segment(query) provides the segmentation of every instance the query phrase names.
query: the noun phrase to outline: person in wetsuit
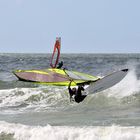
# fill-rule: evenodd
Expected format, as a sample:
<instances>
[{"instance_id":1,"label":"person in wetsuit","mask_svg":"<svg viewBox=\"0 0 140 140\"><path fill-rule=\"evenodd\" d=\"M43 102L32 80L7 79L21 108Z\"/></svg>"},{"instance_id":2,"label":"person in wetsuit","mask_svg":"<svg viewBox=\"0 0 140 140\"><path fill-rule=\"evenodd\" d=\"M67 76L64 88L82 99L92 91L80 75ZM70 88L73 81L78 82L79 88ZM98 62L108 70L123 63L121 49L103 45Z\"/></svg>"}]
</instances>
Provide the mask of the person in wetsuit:
<instances>
[{"instance_id":1,"label":"person in wetsuit","mask_svg":"<svg viewBox=\"0 0 140 140\"><path fill-rule=\"evenodd\" d=\"M81 85L78 86L78 89L74 88L76 87L72 88L69 86L71 86L71 82L72 82L71 80L68 87L70 98L70 102L73 101L77 102L78 103L82 102L85 98L87 95L82 95L82 91L84 91L84 87Z\"/></svg>"},{"instance_id":2,"label":"person in wetsuit","mask_svg":"<svg viewBox=\"0 0 140 140\"><path fill-rule=\"evenodd\" d=\"M63 61L61 61L60 63L59 61L57 68L60 69L61 69L63 65Z\"/></svg>"}]
</instances>

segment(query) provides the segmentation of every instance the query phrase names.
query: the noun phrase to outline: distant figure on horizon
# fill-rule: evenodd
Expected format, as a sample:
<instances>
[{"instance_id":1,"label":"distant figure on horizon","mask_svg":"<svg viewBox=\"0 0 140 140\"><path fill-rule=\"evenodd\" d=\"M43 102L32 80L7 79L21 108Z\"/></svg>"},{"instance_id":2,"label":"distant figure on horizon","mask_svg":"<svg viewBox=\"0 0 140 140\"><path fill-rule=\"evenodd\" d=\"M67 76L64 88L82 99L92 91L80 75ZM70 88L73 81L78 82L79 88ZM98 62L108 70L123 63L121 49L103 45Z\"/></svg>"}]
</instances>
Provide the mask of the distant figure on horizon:
<instances>
[{"instance_id":1,"label":"distant figure on horizon","mask_svg":"<svg viewBox=\"0 0 140 140\"><path fill-rule=\"evenodd\" d=\"M57 69L61 69L63 65L63 61L62 61L58 63Z\"/></svg>"}]
</instances>

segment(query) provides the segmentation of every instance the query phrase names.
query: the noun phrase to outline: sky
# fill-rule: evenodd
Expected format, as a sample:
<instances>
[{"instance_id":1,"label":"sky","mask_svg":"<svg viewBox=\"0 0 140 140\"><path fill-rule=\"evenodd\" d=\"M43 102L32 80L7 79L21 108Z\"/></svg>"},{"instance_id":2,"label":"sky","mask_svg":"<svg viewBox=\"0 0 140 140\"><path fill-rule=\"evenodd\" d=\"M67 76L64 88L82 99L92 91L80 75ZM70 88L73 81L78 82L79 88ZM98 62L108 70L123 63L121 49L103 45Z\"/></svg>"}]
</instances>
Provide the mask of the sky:
<instances>
[{"instance_id":1,"label":"sky","mask_svg":"<svg viewBox=\"0 0 140 140\"><path fill-rule=\"evenodd\" d=\"M52 53L56 37L61 37L61 53L140 53L140 0L58 0L0 0L0 53Z\"/></svg>"}]
</instances>

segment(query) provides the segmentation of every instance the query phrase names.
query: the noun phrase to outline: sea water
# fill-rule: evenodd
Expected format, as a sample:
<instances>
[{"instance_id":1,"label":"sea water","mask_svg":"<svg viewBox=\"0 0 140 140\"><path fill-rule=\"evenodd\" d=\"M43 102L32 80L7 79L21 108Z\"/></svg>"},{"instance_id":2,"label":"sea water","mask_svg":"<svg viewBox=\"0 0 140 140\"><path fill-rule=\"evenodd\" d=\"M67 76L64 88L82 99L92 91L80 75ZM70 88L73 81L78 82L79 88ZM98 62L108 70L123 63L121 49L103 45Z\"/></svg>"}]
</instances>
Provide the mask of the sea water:
<instances>
[{"instance_id":1,"label":"sea water","mask_svg":"<svg viewBox=\"0 0 140 140\"><path fill-rule=\"evenodd\" d=\"M95 94L88 95L83 102L79 103L70 102L67 87L52 86L42 85L19 81L11 71L18 69L42 69L49 68L51 55L49 54L0 54L0 140L140 140L140 54L62 54L60 59L64 61L64 68L102 77L115 71L125 68L129 68L129 72L123 80L111 88Z\"/></svg>"}]
</instances>

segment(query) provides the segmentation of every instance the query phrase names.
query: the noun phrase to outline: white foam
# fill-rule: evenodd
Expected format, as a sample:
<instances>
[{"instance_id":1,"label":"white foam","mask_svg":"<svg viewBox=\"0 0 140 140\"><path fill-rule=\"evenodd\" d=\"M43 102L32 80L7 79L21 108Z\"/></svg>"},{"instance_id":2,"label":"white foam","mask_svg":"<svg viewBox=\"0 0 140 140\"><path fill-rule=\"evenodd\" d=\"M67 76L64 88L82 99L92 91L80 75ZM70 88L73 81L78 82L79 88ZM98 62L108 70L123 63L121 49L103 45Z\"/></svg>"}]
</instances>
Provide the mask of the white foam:
<instances>
[{"instance_id":1,"label":"white foam","mask_svg":"<svg viewBox=\"0 0 140 140\"><path fill-rule=\"evenodd\" d=\"M18 88L14 88L16 89L4 90L0 90L0 97L2 100L1 105L0 103L0 107L11 106L19 105L27 99L32 95L34 95L38 94L38 91L33 89L23 88L18 89L20 88Z\"/></svg>"},{"instance_id":2,"label":"white foam","mask_svg":"<svg viewBox=\"0 0 140 140\"><path fill-rule=\"evenodd\" d=\"M78 127L60 126L52 126L48 125L43 127L44 126L28 126L20 124L12 124L5 122L0 122L0 133L13 134L14 139L19 140L140 140L140 127L130 127L112 126L108 127L98 126L92 126Z\"/></svg>"},{"instance_id":3,"label":"white foam","mask_svg":"<svg viewBox=\"0 0 140 140\"><path fill-rule=\"evenodd\" d=\"M68 94L65 94L65 89L59 88L49 87L51 88L45 87L40 87L38 88L18 88L12 89L0 90L0 107L5 109L3 111L3 112L8 113L13 113L31 110L37 111L49 109L51 106L51 110L53 110L52 106L53 107L56 108L59 103L59 106L57 107L61 107L62 105L65 101L69 101ZM15 106L18 109L14 109Z\"/></svg>"}]
</instances>

